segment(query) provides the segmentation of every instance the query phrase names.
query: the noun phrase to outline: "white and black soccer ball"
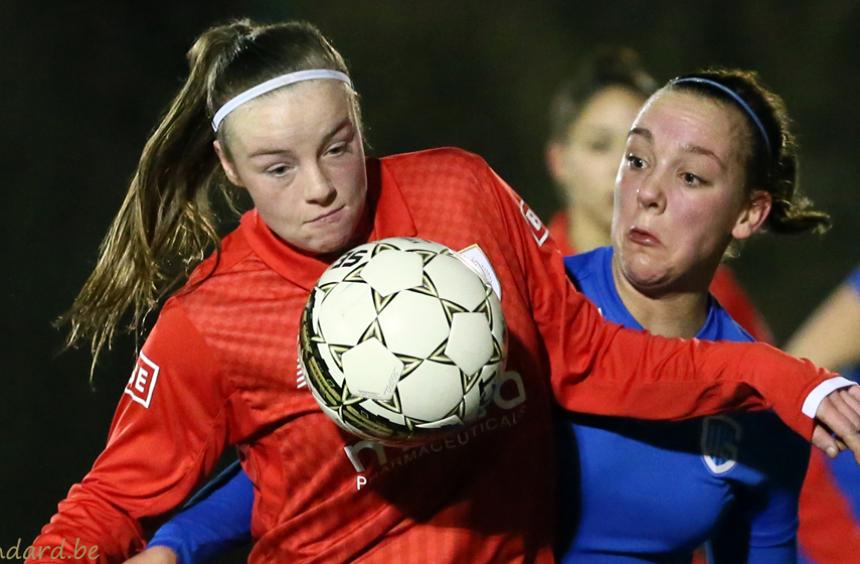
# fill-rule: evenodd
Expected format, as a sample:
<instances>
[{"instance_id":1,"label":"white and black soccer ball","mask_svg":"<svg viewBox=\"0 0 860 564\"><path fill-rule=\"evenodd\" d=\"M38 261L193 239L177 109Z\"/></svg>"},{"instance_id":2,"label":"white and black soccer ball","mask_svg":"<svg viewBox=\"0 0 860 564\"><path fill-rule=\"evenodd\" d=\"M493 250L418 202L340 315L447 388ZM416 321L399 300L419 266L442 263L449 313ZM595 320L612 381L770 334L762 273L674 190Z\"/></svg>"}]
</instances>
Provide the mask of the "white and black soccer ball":
<instances>
[{"instance_id":1,"label":"white and black soccer ball","mask_svg":"<svg viewBox=\"0 0 860 564\"><path fill-rule=\"evenodd\" d=\"M506 328L500 302L490 285L451 250L443 245L415 238L390 238L361 245L344 254L326 270L311 293L303 314L299 340L299 359L306 382L324 412L342 428L360 437L390 444L401 444L434 438L477 421L492 400L498 375L503 370L506 356Z\"/></svg>"}]
</instances>

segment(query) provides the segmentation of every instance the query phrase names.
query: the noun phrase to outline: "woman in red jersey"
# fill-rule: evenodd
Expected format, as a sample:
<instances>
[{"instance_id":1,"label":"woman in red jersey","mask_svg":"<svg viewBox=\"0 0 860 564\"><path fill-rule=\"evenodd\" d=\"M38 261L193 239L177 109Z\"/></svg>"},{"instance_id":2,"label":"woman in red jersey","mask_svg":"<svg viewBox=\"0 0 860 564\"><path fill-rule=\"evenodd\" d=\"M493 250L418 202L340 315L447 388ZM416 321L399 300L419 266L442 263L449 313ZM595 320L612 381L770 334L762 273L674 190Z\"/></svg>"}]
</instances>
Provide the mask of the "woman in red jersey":
<instances>
[{"instance_id":1,"label":"woman in red jersey","mask_svg":"<svg viewBox=\"0 0 860 564\"><path fill-rule=\"evenodd\" d=\"M35 542L32 561L50 561L49 548L63 544L97 545L101 561L121 560L143 548L143 527L175 507L211 469L226 446L235 444L257 494L251 522L256 542L249 561L454 561L551 560L550 402L574 411L645 418L684 418L731 409L771 407L795 430L835 453L840 445L812 417L836 432L860 456L860 391L834 375L761 344L710 344L651 337L608 324L569 282L559 252L534 213L479 157L456 149L440 149L377 159L364 157L357 99L342 58L313 26L300 23L259 26L243 21L209 29L189 51L190 75L147 144L124 203L106 239L99 262L70 311L71 342L91 338L96 356L124 312L131 309L136 323L193 267L184 286L165 301L118 405L106 447L87 476L73 488ZM390 236L418 236L461 249L473 246L498 278L509 332L509 363L499 395L481 425L460 438L402 451L355 440L326 419L295 373L299 315L311 287L339 252L357 243ZM230 192L229 183L248 193L254 205L235 230L219 241L209 199L212 191Z\"/></svg>"}]
</instances>

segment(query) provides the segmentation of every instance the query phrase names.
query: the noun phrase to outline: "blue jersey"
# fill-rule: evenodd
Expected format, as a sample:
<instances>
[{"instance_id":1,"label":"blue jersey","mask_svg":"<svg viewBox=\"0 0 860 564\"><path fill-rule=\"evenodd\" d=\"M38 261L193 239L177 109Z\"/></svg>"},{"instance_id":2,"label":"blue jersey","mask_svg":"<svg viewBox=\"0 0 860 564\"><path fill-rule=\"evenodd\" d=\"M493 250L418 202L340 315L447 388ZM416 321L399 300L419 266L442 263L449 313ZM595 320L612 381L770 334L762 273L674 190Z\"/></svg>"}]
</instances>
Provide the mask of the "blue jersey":
<instances>
[{"instance_id":1,"label":"blue jersey","mask_svg":"<svg viewBox=\"0 0 860 564\"><path fill-rule=\"evenodd\" d=\"M795 562L798 498L809 454L809 446L769 412L735 414L672 423L562 414L558 423L560 509L558 551L561 560L572 562L689 562L693 549L711 538L712 560L731 562ZM612 249L607 247L565 259L568 273L585 295L598 306L606 319L629 327L642 329L620 299L611 272ZM697 339L747 341L752 340L712 298L706 319Z\"/></svg>"}]
</instances>

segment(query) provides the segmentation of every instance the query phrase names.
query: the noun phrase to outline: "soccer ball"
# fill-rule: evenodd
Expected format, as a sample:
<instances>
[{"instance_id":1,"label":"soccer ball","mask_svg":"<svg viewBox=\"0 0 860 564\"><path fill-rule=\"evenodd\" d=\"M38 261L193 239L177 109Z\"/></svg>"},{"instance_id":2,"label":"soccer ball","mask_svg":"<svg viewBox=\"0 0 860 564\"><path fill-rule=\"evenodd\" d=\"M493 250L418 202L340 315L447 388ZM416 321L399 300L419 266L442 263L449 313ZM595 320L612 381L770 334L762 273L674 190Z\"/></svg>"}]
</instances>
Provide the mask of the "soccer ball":
<instances>
[{"instance_id":1,"label":"soccer ball","mask_svg":"<svg viewBox=\"0 0 860 564\"><path fill-rule=\"evenodd\" d=\"M304 378L322 410L342 428L363 438L390 444L403 444L432 439L475 422L493 398L497 376L504 367L506 352L506 328L499 300L490 285L451 250L443 245L415 238L389 238L361 245L345 253L326 270L311 293L303 313L299 339L299 361Z\"/></svg>"}]
</instances>

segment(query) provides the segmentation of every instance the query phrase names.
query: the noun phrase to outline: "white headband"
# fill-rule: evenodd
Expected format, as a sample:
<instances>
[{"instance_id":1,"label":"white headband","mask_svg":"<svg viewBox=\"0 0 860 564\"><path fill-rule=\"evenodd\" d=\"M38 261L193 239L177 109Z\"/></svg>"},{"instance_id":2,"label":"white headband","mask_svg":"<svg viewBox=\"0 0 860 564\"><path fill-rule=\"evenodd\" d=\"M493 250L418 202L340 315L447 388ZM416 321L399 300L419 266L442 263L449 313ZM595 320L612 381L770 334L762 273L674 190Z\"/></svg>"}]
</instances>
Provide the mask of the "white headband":
<instances>
[{"instance_id":1,"label":"white headband","mask_svg":"<svg viewBox=\"0 0 860 564\"><path fill-rule=\"evenodd\" d=\"M326 69L313 69L288 73L266 81L241 93L224 104L215 114L212 120L213 130L217 133L220 125L227 116L238 107L255 98L284 86L303 81L318 79L329 79L341 81L352 87L350 77L343 72Z\"/></svg>"}]
</instances>

